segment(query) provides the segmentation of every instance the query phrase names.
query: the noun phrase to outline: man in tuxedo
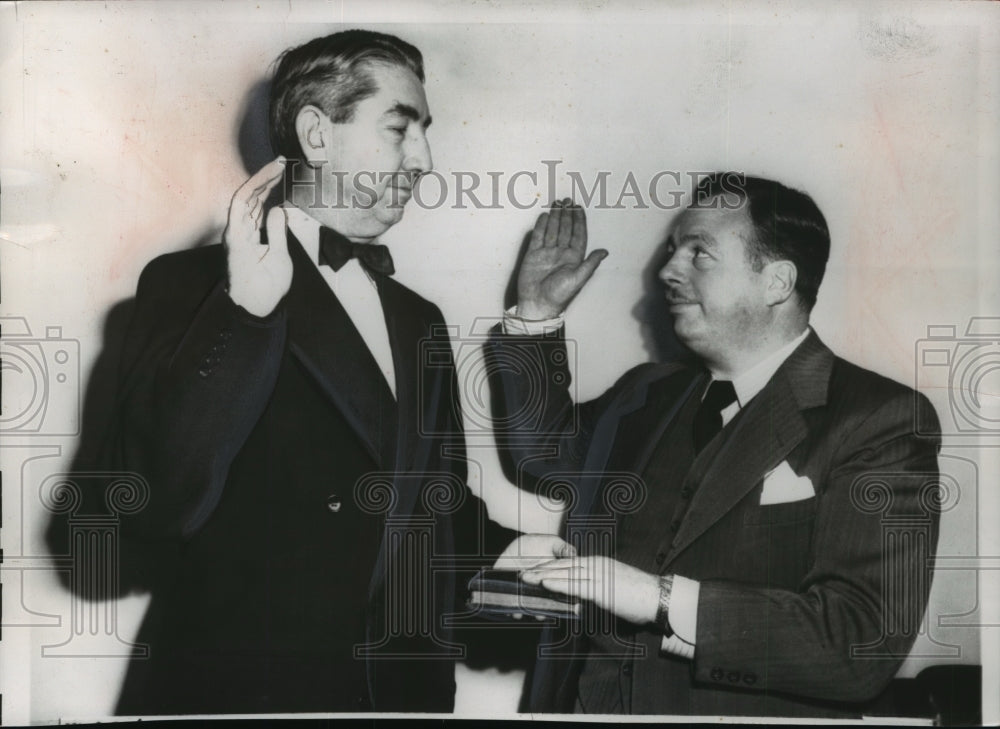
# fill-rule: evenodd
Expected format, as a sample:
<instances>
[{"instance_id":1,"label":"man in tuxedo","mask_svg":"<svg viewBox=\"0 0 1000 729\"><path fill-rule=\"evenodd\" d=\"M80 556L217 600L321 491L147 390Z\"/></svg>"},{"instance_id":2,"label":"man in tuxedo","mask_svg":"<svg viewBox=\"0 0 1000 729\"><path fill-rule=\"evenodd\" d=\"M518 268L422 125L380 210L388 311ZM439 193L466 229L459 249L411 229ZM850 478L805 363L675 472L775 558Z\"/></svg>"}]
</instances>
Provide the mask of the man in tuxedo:
<instances>
[{"instance_id":1,"label":"man in tuxedo","mask_svg":"<svg viewBox=\"0 0 1000 729\"><path fill-rule=\"evenodd\" d=\"M518 302L486 345L502 454L519 484L567 497L566 539L533 537L537 563L523 570L521 579L582 600L584 616L551 629L542 641L526 699L528 710L550 712L847 717L888 710L886 689L919 632L930 585L929 561L938 538L937 438L922 439L914 433L914 409L930 405L912 390L834 356L808 324L828 258L831 241L823 215L809 196L773 181L728 173L706 177L673 228L660 275L677 337L692 353L691 361L640 365L593 402L572 403L561 314L608 253L586 253L586 225L583 210L566 200L539 217L518 274ZM526 565L523 537L501 559L498 566ZM543 555L559 549L567 556L545 560Z\"/></svg>"},{"instance_id":2,"label":"man in tuxedo","mask_svg":"<svg viewBox=\"0 0 1000 729\"><path fill-rule=\"evenodd\" d=\"M284 53L274 71L268 112L272 145L280 156L249 179L233 196L222 244L160 256L145 268L138 285L134 315L123 347L118 404L106 462L144 477L151 491L147 505L122 521L124 562L155 554L143 580L153 596L137 642L150 645L150 656L132 660L118 707L122 715L267 712L452 711L454 699L454 663L462 653L443 617L455 610L457 558L480 555L486 526L481 504L467 491L463 434L450 345L439 308L393 280L392 258L377 238L400 220L416 179L433 165L426 133L430 120L420 51L394 36L354 29L314 40ZM267 210L265 200L284 180L285 203Z\"/></svg>"}]
</instances>

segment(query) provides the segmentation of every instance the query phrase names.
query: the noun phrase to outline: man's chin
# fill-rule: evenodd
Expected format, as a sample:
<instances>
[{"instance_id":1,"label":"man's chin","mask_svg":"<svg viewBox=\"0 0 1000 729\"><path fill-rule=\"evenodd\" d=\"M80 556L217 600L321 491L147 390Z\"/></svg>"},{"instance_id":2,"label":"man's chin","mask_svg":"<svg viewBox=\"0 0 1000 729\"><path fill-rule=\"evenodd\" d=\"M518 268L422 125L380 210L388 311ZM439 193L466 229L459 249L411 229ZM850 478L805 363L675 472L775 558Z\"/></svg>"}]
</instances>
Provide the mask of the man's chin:
<instances>
[{"instance_id":1,"label":"man's chin","mask_svg":"<svg viewBox=\"0 0 1000 729\"><path fill-rule=\"evenodd\" d=\"M354 233L354 237L375 238L384 233L401 220L403 216L403 212L402 208L397 209L381 208L368 215L363 222L358 224Z\"/></svg>"},{"instance_id":2,"label":"man's chin","mask_svg":"<svg viewBox=\"0 0 1000 729\"><path fill-rule=\"evenodd\" d=\"M398 207L388 208L383 209L377 217L377 222L383 226L383 232L396 224L402 220L404 212L402 206Z\"/></svg>"},{"instance_id":3,"label":"man's chin","mask_svg":"<svg viewBox=\"0 0 1000 729\"><path fill-rule=\"evenodd\" d=\"M673 327L676 338L683 344L690 349L692 349L692 344L696 345L699 338L699 329L695 323L687 320L683 315L679 316L674 313L673 322Z\"/></svg>"}]
</instances>

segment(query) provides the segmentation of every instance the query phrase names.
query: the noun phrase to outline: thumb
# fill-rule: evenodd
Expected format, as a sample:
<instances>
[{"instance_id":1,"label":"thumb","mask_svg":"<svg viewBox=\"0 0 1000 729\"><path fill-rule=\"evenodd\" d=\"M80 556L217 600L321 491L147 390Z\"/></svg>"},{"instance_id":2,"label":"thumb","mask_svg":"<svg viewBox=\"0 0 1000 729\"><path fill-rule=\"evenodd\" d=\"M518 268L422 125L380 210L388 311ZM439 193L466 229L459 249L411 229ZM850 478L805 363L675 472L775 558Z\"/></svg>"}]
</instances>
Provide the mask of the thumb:
<instances>
[{"instance_id":1,"label":"thumb","mask_svg":"<svg viewBox=\"0 0 1000 729\"><path fill-rule=\"evenodd\" d=\"M581 263L577 270L577 284L582 287L593 275L599 265L608 255L608 251L604 249L596 249Z\"/></svg>"},{"instance_id":2,"label":"thumb","mask_svg":"<svg viewBox=\"0 0 1000 729\"><path fill-rule=\"evenodd\" d=\"M564 540L560 540L554 547L553 552L554 556L561 558L571 558L577 556L577 551L575 547Z\"/></svg>"},{"instance_id":3,"label":"thumb","mask_svg":"<svg viewBox=\"0 0 1000 729\"><path fill-rule=\"evenodd\" d=\"M284 208L280 206L276 206L268 212L266 220L266 226L268 245L278 253L287 253L286 216Z\"/></svg>"}]
</instances>

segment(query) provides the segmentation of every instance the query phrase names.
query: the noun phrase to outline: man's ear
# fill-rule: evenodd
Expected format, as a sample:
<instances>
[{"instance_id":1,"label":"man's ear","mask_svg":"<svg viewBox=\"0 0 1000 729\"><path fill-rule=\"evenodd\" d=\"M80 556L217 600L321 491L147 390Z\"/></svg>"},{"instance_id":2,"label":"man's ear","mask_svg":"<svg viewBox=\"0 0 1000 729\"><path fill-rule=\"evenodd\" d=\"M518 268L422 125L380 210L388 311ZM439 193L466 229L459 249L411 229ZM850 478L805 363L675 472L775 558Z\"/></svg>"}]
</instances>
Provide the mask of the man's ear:
<instances>
[{"instance_id":1,"label":"man's ear","mask_svg":"<svg viewBox=\"0 0 1000 729\"><path fill-rule=\"evenodd\" d=\"M785 302L794 294L797 275L796 266L790 261L782 260L768 262L763 270L767 280L766 299L768 305L777 305Z\"/></svg>"},{"instance_id":2,"label":"man's ear","mask_svg":"<svg viewBox=\"0 0 1000 729\"><path fill-rule=\"evenodd\" d=\"M328 118L319 108L313 105L304 105L296 116L295 125L297 137L306 162L312 166L318 166L327 160L326 146L329 142L328 123Z\"/></svg>"}]
</instances>

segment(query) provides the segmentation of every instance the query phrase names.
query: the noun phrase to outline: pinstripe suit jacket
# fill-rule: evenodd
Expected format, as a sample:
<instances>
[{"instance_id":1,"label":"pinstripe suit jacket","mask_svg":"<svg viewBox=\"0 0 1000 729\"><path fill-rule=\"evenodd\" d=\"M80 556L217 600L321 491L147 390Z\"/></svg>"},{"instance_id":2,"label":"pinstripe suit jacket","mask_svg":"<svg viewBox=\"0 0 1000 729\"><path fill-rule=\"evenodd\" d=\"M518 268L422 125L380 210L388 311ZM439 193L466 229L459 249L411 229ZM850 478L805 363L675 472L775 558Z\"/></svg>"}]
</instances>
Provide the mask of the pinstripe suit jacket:
<instances>
[{"instance_id":1,"label":"pinstripe suit jacket","mask_svg":"<svg viewBox=\"0 0 1000 729\"><path fill-rule=\"evenodd\" d=\"M929 559L936 545L938 517L934 502L939 438L918 438L913 431L917 407L933 412L924 398L908 388L836 357L813 332L788 358L764 388L695 460L683 483L645 485L647 489L694 487L694 496L681 522L648 546L663 574L677 573L701 581L694 661L660 652L661 636L653 626L640 626L633 638L645 647L647 657L622 668L632 713L662 714L809 716L857 716L876 705L919 631L930 585ZM601 498L611 481L601 473L642 473L659 439L688 398L701 396L707 375L681 364L643 365L630 371L599 399L575 406L571 401L563 335L536 338L493 336L485 346L493 364L494 405L501 449L509 475L526 488L542 488L559 472L558 482L572 481L577 491L568 522L599 512L614 500ZM588 641L562 626L550 630L541 640L557 646L536 663L526 700L529 711L573 711L579 667ZM814 485L814 497L789 502L760 505L765 474L784 462ZM505 367L512 357L534 367Z\"/></svg>"}]
</instances>

